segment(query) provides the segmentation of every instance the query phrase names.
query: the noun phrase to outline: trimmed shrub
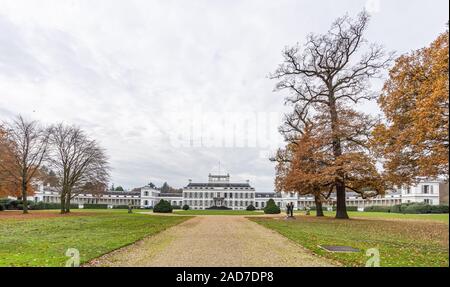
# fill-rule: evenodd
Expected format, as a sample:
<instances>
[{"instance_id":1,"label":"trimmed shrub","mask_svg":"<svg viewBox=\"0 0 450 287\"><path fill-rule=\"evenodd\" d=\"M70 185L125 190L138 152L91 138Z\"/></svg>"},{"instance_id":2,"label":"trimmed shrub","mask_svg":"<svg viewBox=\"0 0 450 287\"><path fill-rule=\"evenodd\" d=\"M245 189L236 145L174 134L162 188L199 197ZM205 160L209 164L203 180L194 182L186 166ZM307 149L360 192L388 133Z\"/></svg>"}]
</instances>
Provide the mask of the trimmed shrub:
<instances>
[{"instance_id":1,"label":"trimmed shrub","mask_svg":"<svg viewBox=\"0 0 450 287\"><path fill-rule=\"evenodd\" d=\"M232 209L224 206L217 207L219 206L213 206L205 209L208 210L230 210Z\"/></svg>"},{"instance_id":2,"label":"trimmed shrub","mask_svg":"<svg viewBox=\"0 0 450 287\"><path fill-rule=\"evenodd\" d=\"M170 203L169 202L162 199L154 206L153 211L155 213L172 213L173 209Z\"/></svg>"},{"instance_id":3,"label":"trimmed shrub","mask_svg":"<svg viewBox=\"0 0 450 287\"><path fill-rule=\"evenodd\" d=\"M181 210L181 206L175 205L171 207L173 208L171 209L176 210Z\"/></svg>"},{"instance_id":4,"label":"trimmed shrub","mask_svg":"<svg viewBox=\"0 0 450 287\"><path fill-rule=\"evenodd\" d=\"M248 211L254 211L257 209L251 204L245 209Z\"/></svg>"},{"instance_id":5,"label":"trimmed shrub","mask_svg":"<svg viewBox=\"0 0 450 287\"><path fill-rule=\"evenodd\" d=\"M51 203L39 202L35 204L34 204L31 209L36 210L57 210L61 209L61 204L59 203ZM70 204L70 209L78 209L78 204Z\"/></svg>"},{"instance_id":6,"label":"trimmed shrub","mask_svg":"<svg viewBox=\"0 0 450 287\"><path fill-rule=\"evenodd\" d=\"M358 211L358 207L356 206L347 206L347 211Z\"/></svg>"},{"instance_id":7,"label":"trimmed shrub","mask_svg":"<svg viewBox=\"0 0 450 287\"><path fill-rule=\"evenodd\" d=\"M447 205L439 205L435 206L431 206L431 213L436 214L448 214L449 212L449 206Z\"/></svg>"},{"instance_id":8,"label":"trimmed shrub","mask_svg":"<svg viewBox=\"0 0 450 287\"><path fill-rule=\"evenodd\" d=\"M128 205L117 205L115 206L111 207L114 209L128 209Z\"/></svg>"},{"instance_id":9,"label":"trimmed shrub","mask_svg":"<svg viewBox=\"0 0 450 287\"><path fill-rule=\"evenodd\" d=\"M276 205L274 200L273 199L269 199L267 202L266 207L264 209L264 213L267 214L280 214L281 212L280 208Z\"/></svg>"},{"instance_id":10,"label":"trimmed shrub","mask_svg":"<svg viewBox=\"0 0 450 287\"><path fill-rule=\"evenodd\" d=\"M417 203L413 204L411 204L406 207L403 212L403 213L408 214L424 214L431 213L431 206L427 204Z\"/></svg>"},{"instance_id":11,"label":"trimmed shrub","mask_svg":"<svg viewBox=\"0 0 450 287\"><path fill-rule=\"evenodd\" d=\"M191 208L187 205L185 205L181 208L186 211L190 209Z\"/></svg>"},{"instance_id":12,"label":"trimmed shrub","mask_svg":"<svg viewBox=\"0 0 450 287\"><path fill-rule=\"evenodd\" d=\"M108 205L106 204L83 204L83 208L86 209L107 209L108 207Z\"/></svg>"},{"instance_id":13,"label":"trimmed shrub","mask_svg":"<svg viewBox=\"0 0 450 287\"><path fill-rule=\"evenodd\" d=\"M2 204L0 204L0 211L4 211L5 209L4 205Z\"/></svg>"},{"instance_id":14,"label":"trimmed shrub","mask_svg":"<svg viewBox=\"0 0 450 287\"><path fill-rule=\"evenodd\" d=\"M366 212L382 212L389 213L390 211L391 206L367 206L369 207L365 207L364 210Z\"/></svg>"}]
</instances>

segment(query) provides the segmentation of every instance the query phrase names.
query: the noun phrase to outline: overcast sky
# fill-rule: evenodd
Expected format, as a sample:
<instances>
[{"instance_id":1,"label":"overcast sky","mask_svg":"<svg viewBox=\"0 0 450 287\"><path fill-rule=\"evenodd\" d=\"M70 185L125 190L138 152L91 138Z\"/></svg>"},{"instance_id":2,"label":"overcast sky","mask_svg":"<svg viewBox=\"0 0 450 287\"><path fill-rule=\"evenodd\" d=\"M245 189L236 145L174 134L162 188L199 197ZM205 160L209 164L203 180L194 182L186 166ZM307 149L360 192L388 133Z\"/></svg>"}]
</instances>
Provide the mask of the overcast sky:
<instances>
[{"instance_id":1,"label":"overcast sky","mask_svg":"<svg viewBox=\"0 0 450 287\"><path fill-rule=\"evenodd\" d=\"M283 109L283 94L272 92L275 83L266 77L280 64L282 47L303 42L308 32L325 33L334 19L347 13L354 16L367 5L373 16L366 37L399 54L426 46L447 28L449 0L418 1L414 0L314 0L234 1L230 0L190 1L132 1L128 0L44 1L0 0L0 122L19 114L48 124L62 121L82 127L106 149L111 162L113 183L128 188L142 186L151 181L158 185L165 181L176 187L183 187L189 180L206 181L208 173L221 171L230 173L234 181L250 180L258 191L273 191L274 165L267 159L281 143L276 131ZM375 103L359 107L371 113L378 113Z\"/></svg>"}]
</instances>

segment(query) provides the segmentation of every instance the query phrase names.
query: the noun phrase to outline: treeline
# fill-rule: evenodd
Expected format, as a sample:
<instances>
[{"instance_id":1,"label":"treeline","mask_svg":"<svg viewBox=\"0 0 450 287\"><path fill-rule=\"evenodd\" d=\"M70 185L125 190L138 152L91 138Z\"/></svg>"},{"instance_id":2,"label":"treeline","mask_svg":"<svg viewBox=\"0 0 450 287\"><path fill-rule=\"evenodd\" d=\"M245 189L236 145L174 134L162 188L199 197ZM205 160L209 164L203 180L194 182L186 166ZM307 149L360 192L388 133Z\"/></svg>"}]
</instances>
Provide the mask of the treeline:
<instances>
[{"instance_id":1,"label":"treeline","mask_svg":"<svg viewBox=\"0 0 450 287\"><path fill-rule=\"evenodd\" d=\"M361 12L356 19L345 16L336 20L326 34L308 36L304 45L288 46L283 52L283 61L270 77L277 81L275 90L285 92L285 104L291 108L291 112L286 114L280 130L287 144L271 160L276 161L276 177L275 184L278 191L296 192L303 195L314 195L318 216L323 215L322 206L334 192L337 198L336 218L348 219L346 203L346 191L351 190L365 198L383 194L389 188L415 183L418 177L429 177L448 176L449 139L448 130L449 103L448 54L448 30L439 36L429 47L395 58L394 53L387 53L381 45L367 41L364 37L370 18L366 12ZM364 101L377 101L385 117L381 119L357 110L355 106ZM369 83L389 70L389 76L380 95L371 91ZM377 164L383 165L382 171Z\"/></svg>"},{"instance_id":2,"label":"treeline","mask_svg":"<svg viewBox=\"0 0 450 287\"><path fill-rule=\"evenodd\" d=\"M84 192L95 193L100 193L106 190L109 177L109 163L105 152L95 140L90 138L82 129L61 123L45 127L36 121L28 121L19 116L13 120L0 125L0 195L13 195L22 199L24 213L28 213L28 206L27 199L28 195L33 193L33 185L38 179L57 187L61 195L60 209L62 214L70 212L71 200L77 195Z\"/></svg>"}]
</instances>

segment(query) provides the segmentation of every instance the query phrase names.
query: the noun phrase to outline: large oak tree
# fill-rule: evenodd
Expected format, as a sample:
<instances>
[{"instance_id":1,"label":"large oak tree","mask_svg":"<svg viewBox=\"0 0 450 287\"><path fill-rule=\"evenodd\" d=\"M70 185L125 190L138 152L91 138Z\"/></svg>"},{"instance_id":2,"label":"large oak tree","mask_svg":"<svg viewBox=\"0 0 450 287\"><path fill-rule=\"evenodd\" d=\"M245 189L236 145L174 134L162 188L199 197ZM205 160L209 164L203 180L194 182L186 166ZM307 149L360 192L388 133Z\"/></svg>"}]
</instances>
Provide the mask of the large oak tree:
<instances>
[{"instance_id":1,"label":"large oak tree","mask_svg":"<svg viewBox=\"0 0 450 287\"><path fill-rule=\"evenodd\" d=\"M63 124L59 124L52 127L51 131L50 142L52 144L50 164L50 168L55 172L59 180L58 185L61 196L61 213L66 213L70 212L70 204L72 199L77 195L84 192L94 193L100 193L106 190L109 177L109 169L107 156L104 151L95 140L90 139L81 129L73 126L67 126Z\"/></svg>"},{"instance_id":2,"label":"large oak tree","mask_svg":"<svg viewBox=\"0 0 450 287\"><path fill-rule=\"evenodd\" d=\"M367 148L366 140L362 141L370 132L371 123L362 121L368 120L364 115L356 113L350 106L364 100L373 100L377 95L370 90L370 79L379 76L381 71L388 67L391 56L386 55L382 47L376 44L369 44L363 36L369 21L369 14L363 12L354 20L347 16L337 19L327 33L322 35L309 35L304 46L296 45L285 49L283 53L284 61L270 77L277 80L276 91L287 91L286 104L294 107L294 119L296 114L317 114L322 116L322 126L328 137L334 163L334 188L337 198L337 209L336 218L348 218L346 207L346 179L348 175L344 166L355 154L356 150ZM344 114L357 118L358 124L353 126L347 118L343 120ZM362 191L355 188L358 193Z\"/></svg>"},{"instance_id":3,"label":"large oak tree","mask_svg":"<svg viewBox=\"0 0 450 287\"><path fill-rule=\"evenodd\" d=\"M0 168L4 179L6 175L9 190L16 187L20 190L20 196L23 201L23 213L28 213L27 197L32 191L32 186L33 182L37 177L40 167L46 158L48 149L48 130L42 127L35 121L27 121L19 115L15 120L6 124L2 142L3 148L7 150L0 160Z\"/></svg>"},{"instance_id":4,"label":"large oak tree","mask_svg":"<svg viewBox=\"0 0 450 287\"><path fill-rule=\"evenodd\" d=\"M400 185L413 183L420 177L432 177L443 176L448 177L449 169L448 159L449 153L449 35L447 30L435 40L430 46L399 57L394 67L390 70L389 77L384 86L379 102L380 106L386 117L386 123L378 126L374 132L374 146L385 160L384 167L388 178L393 185Z\"/></svg>"}]
</instances>

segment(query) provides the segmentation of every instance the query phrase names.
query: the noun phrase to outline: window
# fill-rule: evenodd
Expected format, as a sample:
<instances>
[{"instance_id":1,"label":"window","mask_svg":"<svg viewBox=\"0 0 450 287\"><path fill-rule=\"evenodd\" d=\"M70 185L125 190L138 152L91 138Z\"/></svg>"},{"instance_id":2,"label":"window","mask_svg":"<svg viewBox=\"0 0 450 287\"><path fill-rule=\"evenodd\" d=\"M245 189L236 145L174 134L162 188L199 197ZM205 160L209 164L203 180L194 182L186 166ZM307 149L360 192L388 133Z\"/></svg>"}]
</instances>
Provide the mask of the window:
<instances>
[{"instance_id":1,"label":"window","mask_svg":"<svg viewBox=\"0 0 450 287\"><path fill-rule=\"evenodd\" d=\"M423 185L422 188L422 193L425 194L432 194L433 192L432 186L430 185Z\"/></svg>"},{"instance_id":2,"label":"window","mask_svg":"<svg viewBox=\"0 0 450 287\"><path fill-rule=\"evenodd\" d=\"M424 199L424 203L428 204L432 204L433 203L431 199Z\"/></svg>"},{"instance_id":3,"label":"window","mask_svg":"<svg viewBox=\"0 0 450 287\"><path fill-rule=\"evenodd\" d=\"M144 194L144 196L148 196L148 191L145 191Z\"/></svg>"},{"instance_id":4,"label":"window","mask_svg":"<svg viewBox=\"0 0 450 287\"><path fill-rule=\"evenodd\" d=\"M145 207L146 206L148 205L148 201L146 199L144 202Z\"/></svg>"}]
</instances>

